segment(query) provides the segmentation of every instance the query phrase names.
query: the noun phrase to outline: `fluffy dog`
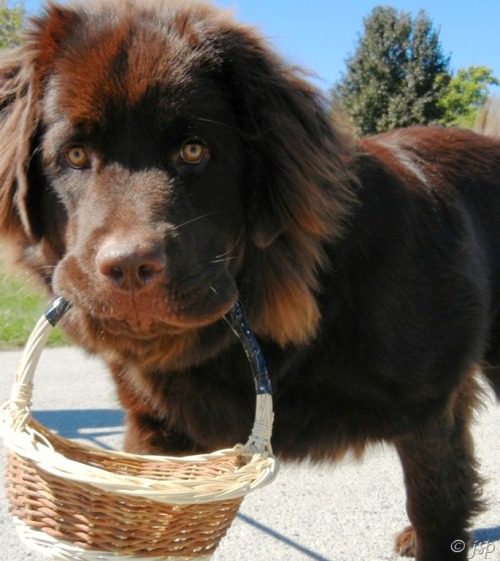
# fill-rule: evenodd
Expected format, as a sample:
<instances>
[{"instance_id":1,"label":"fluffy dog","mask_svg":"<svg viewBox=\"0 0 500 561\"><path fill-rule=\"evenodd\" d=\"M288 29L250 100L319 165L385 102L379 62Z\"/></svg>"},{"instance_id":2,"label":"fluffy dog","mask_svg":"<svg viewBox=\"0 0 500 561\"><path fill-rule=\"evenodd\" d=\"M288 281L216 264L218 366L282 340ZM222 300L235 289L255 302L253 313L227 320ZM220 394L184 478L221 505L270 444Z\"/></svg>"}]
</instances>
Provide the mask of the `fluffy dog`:
<instances>
[{"instance_id":1,"label":"fluffy dog","mask_svg":"<svg viewBox=\"0 0 500 561\"><path fill-rule=\"evenodd\" d=\"M232 445L248 436L253 418L254 394L246 357L222 318L239 298L267 357L273 384L276 418L272 447L282 459L334 461L350 448L360 455L366 443L383 440L395 445L403 465L411 525L397 538L397 549L422 561L465 561L468 552L454 553L449 546L456 540L468 541L472 518L481 508L480 486L469 428L473 410L481 396L475 376L479 366L500 395L500 141L461 130L428 127L396 131L360 141L348 138L331 124L323 98L294 70L278 57L255 31L209 5L171 0L96 0L65 5L50 4L43 15L33 21L23 47L3 55L0 62L0 231L17 250L18 260L44 282L49 292L63 296L73 304L63 327L84 348L103 357L112 371L127 418L126 449L138 453L191 454Z\"/></svg>"}]
</instances>

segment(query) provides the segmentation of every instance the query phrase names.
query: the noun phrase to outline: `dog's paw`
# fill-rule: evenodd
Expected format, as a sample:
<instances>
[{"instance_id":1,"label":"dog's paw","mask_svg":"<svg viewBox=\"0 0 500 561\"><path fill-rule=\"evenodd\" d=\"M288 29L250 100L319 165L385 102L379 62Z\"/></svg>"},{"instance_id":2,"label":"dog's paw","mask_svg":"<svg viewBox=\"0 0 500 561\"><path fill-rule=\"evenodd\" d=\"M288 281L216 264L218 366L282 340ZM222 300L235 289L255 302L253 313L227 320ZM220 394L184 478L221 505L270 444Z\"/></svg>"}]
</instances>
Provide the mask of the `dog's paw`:
<instances>
[{"instance_id":1,"label":"dog's paw","mask_svg":"<svg viewBox=\"0 0 500 561\"><path fill-rule=\"evenodd\" d=\"M411 526L409 526L406 528L396 536L395 543L395 550L400 556L405 557L415 557L416 551L416 537L414 528Z\"/></svg>"}]
</instances>

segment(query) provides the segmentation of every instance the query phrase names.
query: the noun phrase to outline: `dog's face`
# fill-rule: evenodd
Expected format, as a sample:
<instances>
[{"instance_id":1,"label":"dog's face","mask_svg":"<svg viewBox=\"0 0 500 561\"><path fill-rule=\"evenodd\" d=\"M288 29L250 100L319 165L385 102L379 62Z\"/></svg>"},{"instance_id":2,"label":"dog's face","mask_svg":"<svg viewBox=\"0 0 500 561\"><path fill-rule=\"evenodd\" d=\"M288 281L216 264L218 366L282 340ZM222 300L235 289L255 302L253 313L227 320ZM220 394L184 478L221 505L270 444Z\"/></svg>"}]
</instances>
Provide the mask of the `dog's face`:
<instances>
[{"instance_id":1,"label":"dog's face","mask_svg":"<svg viewBox=\"0 0 500 561\"><path fill-rule=\"evenodd\" d=\"M240 296L248 308L255 329L283 344L304 340L314 332L318 317L315 299L316 271L322 260L321 243L337 229L346 207L341 150L311 88L278 60L252 31L233 22L227 15L204 5L144 0L125 2L111 0L64 7L52 5L45 16L36 21L26 48L3 64L3 133L17 134L13 162L0 161L3 185L0 200L4 229L18 237L23 229L24 261L29 253L32 267L43 274L50 289L73 303L68 326L75 336L93 344L128 350L147 339L150 348L172 346L172 340L192 341L197 329L217 323ZM19 95L13 103L11 93L16 87ZM24 129L17 130L20 114Z\"/></svg>"},{"instance_id":2,"label":"dog's face","mask_svg":"<svg viewBox=\"0 0 500 561\"><path fill-rule=\"evenodd\" d=\"M193 53L185 35L164 35L161 23L139 21L129 23L130 28L96 23L83 36L66 32L60 39L61 45L44 65L53 68L42 85L41 118L44 130L41 146L43 172L66 215L64 249L53 276L53 289L92 317L97 329L133 338L149 339L209 324L223 316L235 302L238 292L234 277L244 227L241 194L241 148L231 101L216 76L202 70L208 53Z\"/></svg>"},{"instance_id":3,"label":"dog's face","mask_svg":"<svg viewBox=\"0 0 500 561\"><path fill-rule=\"evenodd\" d=\"M53 280L54 291L92 314L102 329L144 338L210 324L226 313L235 302L238 292L234 278L237 269L244 226L241 193L241 161L243 156L232 109L220 84L205 76L188 77L189 67L185 69L184 85L174 73L171 63L147 56L147 37L135 37L137 46L126 53L111 53L97 66L69 66L68 60L83 59L87 45L78 53L63 53L55 63L60 69L46 82L49 95L42 105L43 121L46 127L42 147L44 171L66 214L64 254L56 267ZM109 69L118 64L117 55L126 58L123 70L115 71L112 91L101 91ZM141 80L138 69L150 77L159 72L161 78ZM171 45L162 44L162 51L166 53Z\"/></svg>"}]
</instances>

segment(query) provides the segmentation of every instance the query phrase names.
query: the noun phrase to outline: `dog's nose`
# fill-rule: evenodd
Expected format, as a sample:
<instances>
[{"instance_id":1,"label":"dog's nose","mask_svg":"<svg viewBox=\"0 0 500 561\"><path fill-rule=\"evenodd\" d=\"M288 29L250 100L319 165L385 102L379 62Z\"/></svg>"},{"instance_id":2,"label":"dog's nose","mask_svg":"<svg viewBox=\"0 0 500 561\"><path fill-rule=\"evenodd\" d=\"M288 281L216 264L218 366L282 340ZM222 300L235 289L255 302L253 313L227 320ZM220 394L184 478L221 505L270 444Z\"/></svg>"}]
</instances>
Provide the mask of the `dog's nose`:
<instances>
[{"instance_id":1,"label":"dog's nose","mask_svg":"<svg viewBox=\"0 0 500 561\"><path fill-rule=\"evenodd\" d=\"M155 284L163 278L166 264L166 258L164 250L159 246L155 244L132 245L115 243L109 243L103 245L99 250L96 257L97 270L111 282L115 288L127 291L136 291Z\"/></svg>"}]
</instances>

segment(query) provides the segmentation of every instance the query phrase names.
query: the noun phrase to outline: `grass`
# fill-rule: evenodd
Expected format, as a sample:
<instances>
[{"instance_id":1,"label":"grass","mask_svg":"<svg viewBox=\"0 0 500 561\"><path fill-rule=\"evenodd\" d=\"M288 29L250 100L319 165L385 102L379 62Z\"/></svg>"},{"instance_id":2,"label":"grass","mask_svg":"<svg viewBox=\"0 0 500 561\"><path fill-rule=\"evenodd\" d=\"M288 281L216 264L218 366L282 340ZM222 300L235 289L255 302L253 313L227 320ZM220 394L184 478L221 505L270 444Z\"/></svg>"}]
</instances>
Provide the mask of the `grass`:
<instances>
[{"instance_id":1,"label":"grass","mask_svg":"<svg viewBox=\"0 0 500 561\"><path fill-rule=\"evenodd\" d=\"M29 278L22 273L11 275L6 274L4 269L0 263L0 350L5 350L23 347L36 323L43 312L48 302L48 297L42 290L38 290L29 282ZM49 338L48 345L54 346L68 344L68 342L59 330L55 329Z\"/></svg>"}]
</instances>

